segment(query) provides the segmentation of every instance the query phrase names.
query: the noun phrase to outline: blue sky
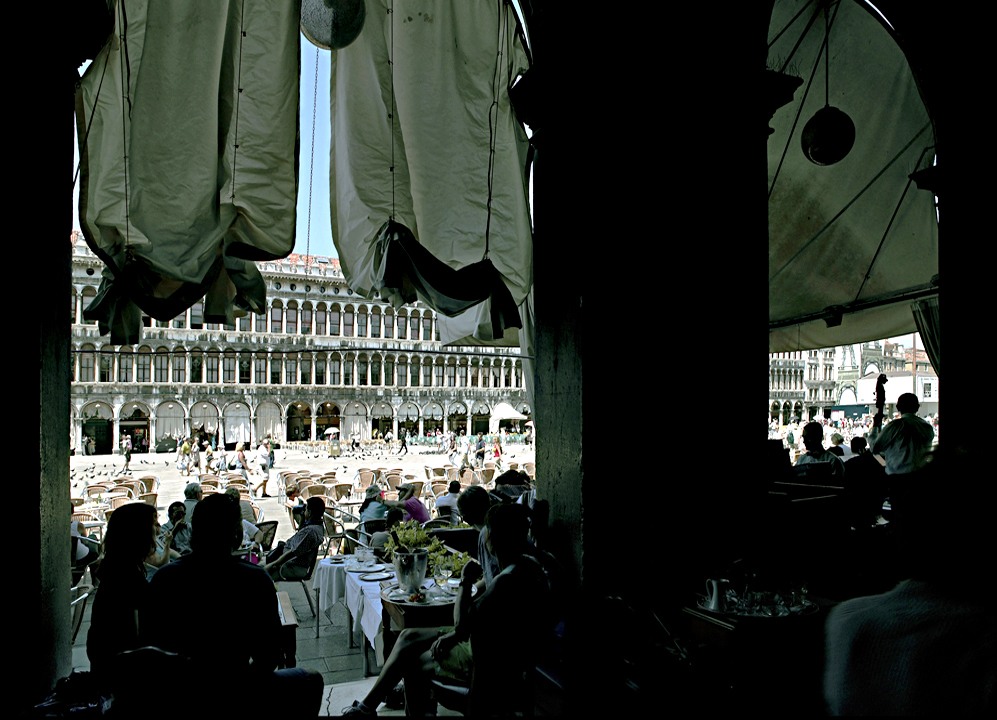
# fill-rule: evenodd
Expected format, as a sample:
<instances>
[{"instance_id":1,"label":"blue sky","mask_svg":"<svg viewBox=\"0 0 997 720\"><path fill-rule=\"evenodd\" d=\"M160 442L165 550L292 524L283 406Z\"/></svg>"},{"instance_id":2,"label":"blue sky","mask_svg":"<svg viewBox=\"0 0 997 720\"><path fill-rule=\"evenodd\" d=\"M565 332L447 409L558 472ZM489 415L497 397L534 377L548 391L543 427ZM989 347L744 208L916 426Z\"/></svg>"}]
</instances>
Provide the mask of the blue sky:
<instances>
[{"instance_id":1,"label":"blue sky","mask_svg":"<svg viewBox=\"0 0 997 720\"><path fill-rule=\"evenodd\" d=\"M329 154L330 128L329 112L330 72L330 51L319 49L302 36L301 40L300 143L299 182L295 247L293 252L304 254L309 243L309 183L311 183L310 255L338 257L332 238L329 199ZM73 191L73 227L77 230L80 226L78 214L78 182ZM312 125L313 105L317 105L315 115L315 140L314 169L312 173ZM74 175L79 158L74 134ZM316 51L318 51L318 67L317 104L312 101L316 96ZM81 75L88 65L89 61L80 68Z\"/></svg>"}]
</instances>

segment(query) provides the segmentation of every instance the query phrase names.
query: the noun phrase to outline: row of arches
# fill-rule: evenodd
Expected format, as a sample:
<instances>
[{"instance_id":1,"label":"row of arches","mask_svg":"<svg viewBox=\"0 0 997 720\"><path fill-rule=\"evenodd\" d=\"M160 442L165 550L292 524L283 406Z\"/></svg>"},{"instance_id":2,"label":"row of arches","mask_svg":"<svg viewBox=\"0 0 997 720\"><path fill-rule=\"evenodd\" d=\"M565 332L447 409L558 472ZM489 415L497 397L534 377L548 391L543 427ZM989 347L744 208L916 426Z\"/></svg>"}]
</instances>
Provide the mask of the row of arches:
<instances>
[{"instance_id":1,"label":"row of arches","mask_svg":"<svg viewBox=\"0 0 997 720\"><path fill-rule=\"evenodd\" d=\"M439 341L439 330L435 312L428 308L406 307L395 309L389 305L371 302L295 300L277 297L270 300L265 312L246 315L237 319L232 326L206 322L203 301L199 301L173 320L154 320L146 316L142 319L146 327L181 329L235 330L256 334L274 334L423 341ZM88 285L72 292L71 319L72 324L95 325L94 321L84 321L83 311L96 297L97 287Z\"/></svg>"},{"instance_id":2,"label":"row of arches","mask_svg":"<svg viewBox=\"0 0 997 720\"><path fill-rule=\"evenodd\" d=\"M73 383L145 383L372 386L478 388L523 388L522 361L514 357L365 350L314 350L285 352L277 348L245 350L175 346L103 347L84 342L75 351L71 370Z\"/></svg>"},{"instance_id":3,"label":"row of arches","mask_svg":"<svg viewBox=\"0 0 997 720\"><path fill-rule=\"evenodd\" d=\"M218 447L233 448L240 442L252 447L265 437L286 441L325 439L328 430L335 429L342 438L370 439L379 431L382 435L390 430L397 436L400 429L419 436L439 429L444 432L464 430L469 433L486 432L494 404L484 401L402 401L396 405L383 400L369 404L356 400L345 402L296 400L285 405L267 400L246 402L236 399L220 405L210 400L200 400L188 404L170 399L153 406L137 401L127 402L116 408L104 401L89 401L71 411L72 445L85 454L108 454L118 448L124 435L130 435L135 452L151 452L174 446L177 439L193 435ZM528 403L520 402L515 407L522 415L532 416Z\"/></svg>"}]
</instances>

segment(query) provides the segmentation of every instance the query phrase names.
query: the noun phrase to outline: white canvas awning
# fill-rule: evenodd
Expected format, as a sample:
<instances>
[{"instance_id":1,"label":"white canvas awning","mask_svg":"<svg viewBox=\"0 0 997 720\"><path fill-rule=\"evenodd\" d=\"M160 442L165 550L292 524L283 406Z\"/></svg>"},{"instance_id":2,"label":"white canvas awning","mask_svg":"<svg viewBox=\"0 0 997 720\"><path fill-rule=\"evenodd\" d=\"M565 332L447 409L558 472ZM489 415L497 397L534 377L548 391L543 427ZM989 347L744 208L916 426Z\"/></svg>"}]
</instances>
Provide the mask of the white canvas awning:
<instances>
[{"instance_id":1,"label":"white canvas awning","mask_svg":"<svg viewBox=\"0 0 997 720\"><path fill-rule=\"evenodd\" d=\"M85 73L77 97L77 125L81 159L79 213L87 244L107 265L99 292L83 316L98 321L101 334L110 331L112 344L132 344L139 339L142 311L156 319L169 320L206 296L204 322L233 323L236 315L265 309L266 288L254 261L285 257L294 247L298 166L299 8L297 3L244 3L231 0L172 0L168 2L133 1L115 4L115 30Z\"/></svg>"},{"instance_id":2,"label":"white canvas awning","mask_svg":"<svg viewBox=\"0 0 997 720\"><path fill-rule=\"evenodd\" d=\"M451 0L432 3L396 1L390 14L378 0L368 0L364 29L351 45L332 52L331 89L332 142L331 147L330 194L333 234L345 277L353 290L368 298L378 291L396 306L419 299L450 318L468 313L458 332L488 342L505 338L507 328L522 327L519 310L532 286L532 236L526 175L529 141L513 110L507 89L530 67L510 4Z\"/></svg>"},{"instance_id":3,"label":"white canvas awning","mask_svg":"<svg viewBox=\"0 0 997 720\"><path fill-rule=\"evenodd\" d=\"M825 83L825 21L821 3L804 0L776 0L770 26L768 68L801 78L792 102L777 109L769 124L774 131L768 141L769 209L769 349L773 352L834 346L904 334L916 330L911 306L914 301L937 296L938 234L934 194L911 181L909 174L932 167L934 138L932 124L907 61L889 25L870 6L858 0L830 3L828 74L830 83ZM801 149L801 134L806 124L825 104L825 87L830 105L848 114L855 126L854 146L840 162L824 166L811 163Z\"/></svg>"}]
</instances>

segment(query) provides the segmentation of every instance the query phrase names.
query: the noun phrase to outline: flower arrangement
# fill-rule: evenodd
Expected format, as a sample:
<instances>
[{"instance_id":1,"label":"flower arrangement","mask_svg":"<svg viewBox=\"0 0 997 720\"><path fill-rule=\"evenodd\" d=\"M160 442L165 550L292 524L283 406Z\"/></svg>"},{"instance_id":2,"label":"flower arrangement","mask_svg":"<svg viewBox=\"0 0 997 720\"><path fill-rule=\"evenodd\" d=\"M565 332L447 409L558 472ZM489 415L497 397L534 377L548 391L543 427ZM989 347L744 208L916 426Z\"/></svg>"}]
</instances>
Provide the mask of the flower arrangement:
<instances>
[{"instance_id":1,"label":"flower arrangement","mask_svg":"<svg viewBox=\"0 0 997 720\"><path fill-rule=\"evenodd\" d=\"M450 558L453 563L453 577L460 577L461 570L471 559L467 553L452 554L447 551L439 538L430 536L422 526L415 519L394 527L395 534L402 545L409 550L420 548L425 548L429 554L428 574L434 574L437 563L444 558ZM396 544L392 536L386 543L384 556L386 560L393 561ZM471 527L465 523L462 523L461 527Z\"/></svg>"}]
</instances>

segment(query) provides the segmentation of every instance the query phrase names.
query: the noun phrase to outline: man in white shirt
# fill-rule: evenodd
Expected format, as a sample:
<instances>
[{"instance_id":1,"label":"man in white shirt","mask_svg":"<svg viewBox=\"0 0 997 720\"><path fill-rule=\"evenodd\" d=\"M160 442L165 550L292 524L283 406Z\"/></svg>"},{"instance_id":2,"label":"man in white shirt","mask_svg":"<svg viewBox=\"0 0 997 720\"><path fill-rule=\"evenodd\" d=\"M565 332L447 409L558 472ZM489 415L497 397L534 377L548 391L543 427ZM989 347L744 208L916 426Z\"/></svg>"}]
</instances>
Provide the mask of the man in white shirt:
<instances>
[{"instance_id":1,"label":"man in white shirt","mask_svg":"<svg viewBox=\"0 0 997 720\"><path fill-rule=\"evenodd\" d=\"M459 481L450 481L448 488L448 493L442 495L436 499L436 508L439 517L453 516L454 510L457 506L457 501L461 491L461 485ZM444 512L441 512L441 508L450 508Z\"/></svg>"},{"instance_id":2,"label":"man in white shirt","mask_svg":"<svg viewBox=\"0 0 997 720\"><path fill-rule=\"evenodd\" d=\"M882 431L876 426L869 435L870 452L882 456L886 463L885 467L887 475L907 474L921 467L934 439L934 431L930 424L915 415L920 406L917 397L911 393L904 393L898 398L897 409L901 414L900 418L891 422Z\"/></svg>"}]
</instances>

